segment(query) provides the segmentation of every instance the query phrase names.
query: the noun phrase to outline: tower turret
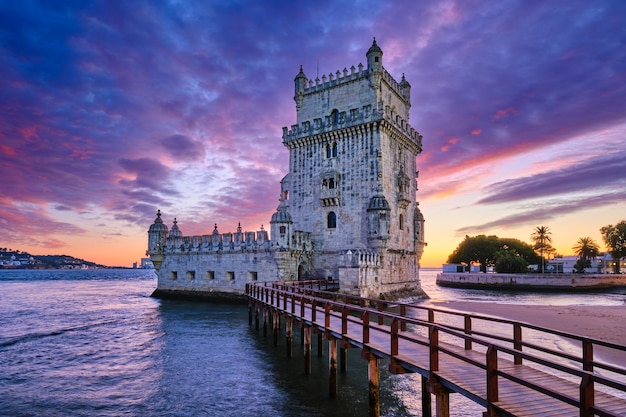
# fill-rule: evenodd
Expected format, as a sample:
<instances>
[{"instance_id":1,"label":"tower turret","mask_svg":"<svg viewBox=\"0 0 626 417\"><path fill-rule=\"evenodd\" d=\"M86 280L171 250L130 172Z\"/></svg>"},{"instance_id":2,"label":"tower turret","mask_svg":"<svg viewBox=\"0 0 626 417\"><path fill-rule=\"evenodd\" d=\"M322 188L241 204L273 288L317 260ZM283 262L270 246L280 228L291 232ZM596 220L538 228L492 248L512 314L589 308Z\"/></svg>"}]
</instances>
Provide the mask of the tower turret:
<instances>
[{"instance_id":1,"label":"tower turret","mask_svg":"<svg viewBox=\"0 0 626 417\"><path fill-rule=\"evenodd\" d=\"M161 213L159 209L157 212L157 216L153 223L150 227L148 233L149 237L148 242L148 248L146 255L150 256L156 270L159 271L163 258L163 252L166 240L168 236L168 229L161 219Z\"/></svg>"},{"instance_id":2,"label":"tower turret","mask_svg":"<svg viewBox=\"0 0 626 417\"><path fill-rule=\"evenodd\" d=\"M293 225L292 217L287 210L287 206L285 201L281 195L280 203L276 211L272 216L270 223L271 227L271 236L273 245L282 248L290 248L290 237L293 233L292 229Z\"/></svg>"},{"instance_id":3,"label":"tower turret","mask_svg":"<svg viewBox=\"0 0 626 417\"><path fill-rule=\"evenodd\" d=\"M410 94L411 86L409 82L405 79L405 76L403 72L401 81L399 84L400 91L402 96L407 103L410 109Z\"/></svg>"},{"instance_id":4,"label":"tower turret","mask_svg":"<svg viewBox=\"0 0 626 417\"><path fill-rule=\"evenodd\" d=\"M382 58L383 54L382 49L377 45L375 37L372 45L366 53L368 69L368 77L370 81L372 87L378 92L380 88L380 84L382 80L383 72ZM379 98L377 93L377 102Z\"/></svg>"},{"instance_id":5,"label":"tower turret","mask_svg":"<svg viewBox=\"0 0 626 417\"><path fill-rule=\"evenodd\" d=\"M296 109L300 108L302 104L302 101L307 82L307 78L303 71L302 66L300 66L299 72L294 80L295 86L295 92L294 99L296 103Z\"/></svg>"}]
</instances>

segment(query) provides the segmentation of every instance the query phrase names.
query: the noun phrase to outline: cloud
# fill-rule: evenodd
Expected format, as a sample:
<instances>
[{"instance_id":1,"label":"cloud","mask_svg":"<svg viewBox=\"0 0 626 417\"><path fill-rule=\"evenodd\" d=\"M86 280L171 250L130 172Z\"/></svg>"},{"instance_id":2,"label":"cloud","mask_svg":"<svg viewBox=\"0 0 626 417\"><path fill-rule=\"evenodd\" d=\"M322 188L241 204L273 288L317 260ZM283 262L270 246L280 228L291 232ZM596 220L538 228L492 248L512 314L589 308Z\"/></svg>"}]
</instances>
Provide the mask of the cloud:
<instances>
[{"instance_id":1,"label":"cloud","mask_svg":"<svg viewBox=\"0 0 626 417\"><path fill-rule=\"evenodd\" d=\"M620 151L614 153L588 159L561 169L547 171L531 176L507 180L492 184L487 187L489 195L479 200L476 204L488 204L499 203L574 193L581 193L590 192L595 194L607 190L626 189L626 151Z\"/></svg>"},{"instance_id":2,"label":"cloud","mask_svg":"<svg viewBox=\"0 0 626 417\"><path fill-rule=\"evenodd\" d=\"M567 214L603 206L619 204L626 199L626 191L618 191L612 193L567 199L561 199L541 202L525 208L514 210L514 214L508 215L492 221L480 224L463 227L456 230L457 235L461 236L465 234L474 233L485 233L486 230L497 228L511 228L519 226L541 223L553 219L561 217Z\"/></svg>"}]
</instances>

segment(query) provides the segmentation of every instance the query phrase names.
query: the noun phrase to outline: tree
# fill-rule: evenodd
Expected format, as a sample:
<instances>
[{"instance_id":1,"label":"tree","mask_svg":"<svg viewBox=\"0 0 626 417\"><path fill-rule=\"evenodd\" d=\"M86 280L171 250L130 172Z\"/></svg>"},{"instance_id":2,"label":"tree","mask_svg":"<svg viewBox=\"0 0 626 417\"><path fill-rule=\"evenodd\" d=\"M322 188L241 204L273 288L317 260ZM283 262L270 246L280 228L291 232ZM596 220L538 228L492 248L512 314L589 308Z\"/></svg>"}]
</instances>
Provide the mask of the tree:
<instances>
[{"instance_id":1,"label":"tree","mask_svg":"<svg viewBox=\"0 0 626 417\"><path fill-rule=\"evenodd\" d=\"M604 242L608 249L614 261L614 273L620 273L620 262L621 258L626 256L626 221L623 220L615 225L609 225L605 226L600 229Z\"/></svg>"},{"instance_id":2,"label":"tree","mask_svg":"<svg viewBox=\"0 0 626 417\"><path fill-rule=\"evenodd\" d=\"M550 230L549 226L537 226L534 230L531 238L534 244L534 249L540 251L541 263L541 272L544 273L544 254L543 256L545 250L551 248L552 239L551 236L552 232Z\"/></svg>"},{"instance_id":3,"label":"tree","mask_svg":"<svg viewBox=\"0 0 626 417\"><path fill-rule=\"evenodd\" d=\"M467 264L476 263L480 263L481 267L481 271L486 272L486 267L495 265L495 253L505 248L513 250L523 259L528 263L538 263L538 256L530 245L517 239L507 238L499 238L495 236L478 235L473 237L465 236L465 238L449 256L447 262L450 263L463 263Z\"/></svg>"},{"instance_id":4,"label":"tree","mask_svg":"<svg viewBox=\"0 0 626 417\"><path fill-rule=\"evenodd\" d=\"M590 237L582 237L584 238L579 238L575 245L572 248L577 256L584 262L589 261L597 257L599 253L599 247L597 243Z\"/></svg>"},{"instance_id":5,"label":"tree","mask_svg":"<svg viewBox=\"0 0 626 417\"><path fill-rule=\"evenodd\" d=\"M527 272L529 263L515 250L506 247L494 253L495 265L495 269L497 273L522 273Z\"/></svg>"},{"instance_id":6,"label":"tree","mask_svg":"<svg viewBox=\"0 0 626 417\"><path fill-rule=\"evenodd\" d=\"M464 240L462 241L448 258L448 263L465 263L469 265L474 262L480 263L482 272L486 272L486 266L493 266L493 254L500 248L498 236L493 236L479 235L472 237L466 235Z\"/></svg>"}]
</instances>

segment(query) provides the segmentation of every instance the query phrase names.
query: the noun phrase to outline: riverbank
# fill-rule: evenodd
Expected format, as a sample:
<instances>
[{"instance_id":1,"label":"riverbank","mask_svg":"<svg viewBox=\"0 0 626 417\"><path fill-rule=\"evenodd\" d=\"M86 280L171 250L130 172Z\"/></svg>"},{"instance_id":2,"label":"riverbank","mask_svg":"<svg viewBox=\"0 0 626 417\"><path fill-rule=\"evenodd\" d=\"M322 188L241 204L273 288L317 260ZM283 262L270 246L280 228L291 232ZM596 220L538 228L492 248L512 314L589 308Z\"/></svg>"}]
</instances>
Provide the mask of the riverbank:
<instances>
[{"instance_id":1,"label":"riverbank","mask_svg":"<svg viewBox=\"0 0 626 417\"><path fill-rule=\"evenodd\" d=\"M535 325L626 346L626 305L614 306L569 306L525 305L503 304L460 301L446 301L442 302L426 302L436 308L442 308L482 315L488 315ZM626 364L626 352L619 352L598 347L596 355L614 364Z\"/></svg>"},{"instance_id":2,"label":"riverbank","mask_svg":"<svg viewBox=\"0 0 626 417\"><path fill-rule=\"evenodd\" d=\"M562 291L585 291L610 288L615 287L626 286L626 275L620 274L529 274L451 273L444 272L437 275L436 280L437 285L456 288L495 289L517 290Z\"/></svg>"}]
</instances>

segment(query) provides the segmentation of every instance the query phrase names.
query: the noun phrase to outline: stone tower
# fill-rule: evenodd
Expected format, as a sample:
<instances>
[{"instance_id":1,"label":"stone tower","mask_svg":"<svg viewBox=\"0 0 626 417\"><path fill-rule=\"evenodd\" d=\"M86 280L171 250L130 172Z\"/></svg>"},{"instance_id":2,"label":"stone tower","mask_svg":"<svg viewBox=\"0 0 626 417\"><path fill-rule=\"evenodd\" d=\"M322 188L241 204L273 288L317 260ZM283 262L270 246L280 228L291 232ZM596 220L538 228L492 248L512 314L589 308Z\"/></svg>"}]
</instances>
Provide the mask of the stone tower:
<instances>
[{"instance_id":1,"label":"stone tower","mask_svg":"<svg viewBox=\"0 0 626 417\"><path fill-rule=\"evenodd\" d=\"M290 151L289 172L281 182L280 213L271 223L281 230L291 229L310 233L313 246L313 257L309 269L312 277L338 279L342 290L364 296L415 294L421 292L419 281L419 263L425 244L423 237L424 220L416 201L417 182L416 157L421 151L421 135L409 124L410 94L411 86L403 76L399 83L383 68L383 52L374 40L366 54L367 69L362 64L311 81L301 68L295 79L296 124L283 128L283 143ZM272 228L272 239L285 240L289 237Z\"/></svg>"}]
</instances>

